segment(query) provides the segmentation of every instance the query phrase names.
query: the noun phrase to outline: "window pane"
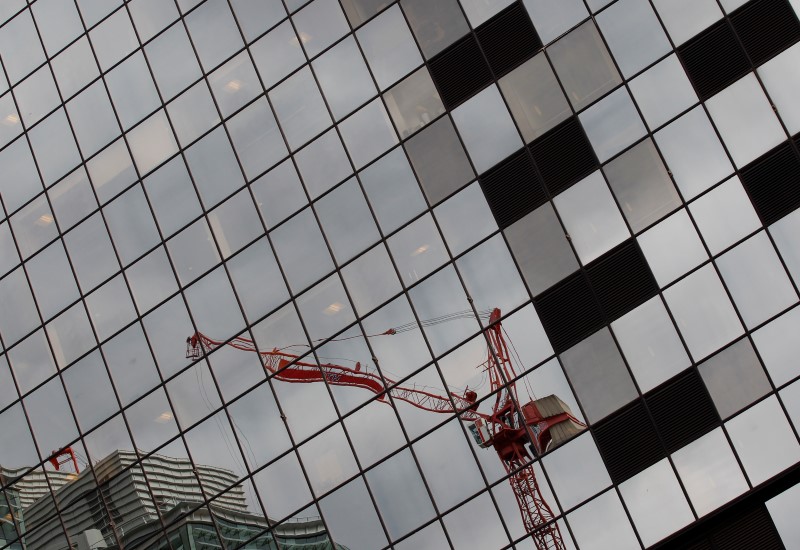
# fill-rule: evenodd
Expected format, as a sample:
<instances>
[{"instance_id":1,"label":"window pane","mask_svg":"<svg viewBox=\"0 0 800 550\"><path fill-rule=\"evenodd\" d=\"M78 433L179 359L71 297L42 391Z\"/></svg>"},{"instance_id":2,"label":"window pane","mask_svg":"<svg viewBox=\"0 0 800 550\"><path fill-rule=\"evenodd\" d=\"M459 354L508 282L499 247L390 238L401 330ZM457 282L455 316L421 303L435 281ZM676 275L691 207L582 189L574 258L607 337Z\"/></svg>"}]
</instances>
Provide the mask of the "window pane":
<instances>
[{"instance_id":1,"label":"window pane","mask_svg":"<svg viewBox=\"0 0 800 550\"><path fill-rule=\"evenodd\" d=\"M749 340L745 338L700 364L699 370L721 417L725 419L747 406L770 391L771 387L758 358Z\"/></svg>"},{"instance_id":2,"label":"window pane","mask_svg":"<svg viewBox=\"0 0 800 550\"><path fill-rule=\"evenodd\" d=\"M641 137L646 133L646 129L626 89L621 87L582 113L579 118L600 161L604 162Z\"/></svg>"},{"instance_id":3,"label":"window pane","mask_svg":"<svg viewBox=\"0 0 800 550\"><path fill-rule=\"evenodd\" d=\"M425 57L429 59L467 33L469 28L457 0L439 0L435 2L428 0L401 0L401 4L412 30L418 41Z\"/></svg>"},{"instance_id":4,"label":"window pane","mask_svg":"<svg viewBox=\"0 0 800 550\"><path fill-rule=\"evenodd\" d=\"M651 129L655 129L698 101L697 96L681 64L676 55L671 55L632 80L629 85L634 98L641 109L643 117Z\"/></svg>"},{"instance_id":5,"label":"window pane","mask_svg":"<svg viewBox=\"0 0 800 550\"><path fill-rule=\"evenodd\" d=\"M339 4L336 0L315 0L291 17L295 23L302 45L310 59L317 55L345 34L350 31L349 26Z\"/></svg>"},{"instance_id":6,"label":"window pane","mask_svg":"<svg viewBox=\"0 0 800 550\"><path fill-rule=\"evenodd\" d=\"M263 92L255 70L248 54L243 52L228 61L209 76L209 83L223 117L227 117Z\"/></svg>"},{"instance_id":7,"label":"window pane","mask_svg":"<svg viewBox=\"0 0 800 550\"><path fill-rule=\"evenodd\" d=\"M338 120L350 113L367 100L376 95L377 91L361 54L355 41L351 36L347 38L326 52L313 62L313 67L321 88L334 116Z\"/></svg>"},{"instance_id":8,"label":"window pane","mask_svg":"<svg viewBox=\"0 0 800 550\"><path fill-rule=\"evenodd\" d=\"M709 258L687 212L682 209L639 236L638 241L658 283L663 287Z\"/></svg>"},{"instance_id":9,"label":"window pane","mask_svg":"<svg viewBox=\"0 0 800 550\"><path fill-rule=\"evenodd\" d=\"M658 19L648 0L620 0L597 16L597 21L624 76L629 77L672 49Z\"/></svg>"},{"instance_id":10,"label":"window pane","mask_svg":"<svg viewBox=\"0 0 800 550\"><path fill-rule=\"evenodd\" d=\"M383 233L388 234L426 208L425 200L403 149L398 147L359 174L363 186Z\"/></svg>"},{"instance_id":11,"label":"window pane","mask_svg":"<svg viewBox=\"0 0 800 550\"><path fill-rule=\"evenodd\" d=\"M692 203L689 208L703 238L712 254L717 254L721 251L760 227L761 223L738 177L734 177L701 197Z\"/></svg>"},{"instance_id":12,"label":"window pane","mask_svg":"<svg viewBox=\"0 0 800 550\"><path fill-rule=\"evenodd\" d=\"M291 149L296 149L332 123L320 93L308 67L306 67L273 89L269 94L276 112L278 120L282 126Z\"/></svg>"},{"instance_id":13,"label":"window pane","mask_svg":"<svg viewBox=\"0 0 800 550\"><path fill-rule=\"evenodd\" d=\"M677 47L722 17L722 13L717 3L713 0L654 0L654 4L663 22Z\"/></svg>"},{"instance_id":14,"label":"window pane","mask_svg":"<svg viewBox=\"0 0 800 550\"><path fill-rule=\"evenodd\" d=\"M382 102L378 98L358 111L340 124L340 130L345 144L356 168L362 167L397 143L398 139Z\"/></svg>"},{"instance_id":15,"label":"window pane","mask_svg":"<svg viewBox=\"0 0 800 550\"><path fill-rule=\"evenodd\" d=\"M800 55L800 45L795 45L758 68L758 73L761 78L773 104L777 107L778 114L787 127L790 135L800 131L800 108L795 100L794 92L800 85L800 73L798 59Z\"/></svg>"},{"instance_id":16,"label":"window pane","mask_svg":"<svg viewBox=\"0 0 800 550\"><path fill-rule=\"evenodd\" d=\"M380 237L365 199L355 178L351 178L316 203L315 208L319 216L323 230L329 241L335 258L340 265L354 257L377 241Z\"/></svg>"},{"instance_id":17,"label":"window pane","mask_svg":"<svg viewBox=\"0 0 800 550\"><path fill-rule=\"evenodd\" d=\"M396 85L384 94L384 99L401 138L405 138L426 125L445 111L444 107L426 67L423 67Z\"/></svg>"},{"instance_id":18,"label":"window pane","mask_svg":"<svg viewBox=\"0 0 800 550\"><path fill-rule=\"evenodd\" d=\"M422 60L415 42L399 6L393 6L358 30L356 35L371 69L380 89L383 90L421 64Z\"/></svg>"},{"instance_id":19,"label":"window pane","mask_svg":"<svg viewBox=\"0 0 800 550\"><path fill-rule=\"evenodd\" d=\"M212 69L235 52L243 47L243 43L234 19L227 2L223 0L209 0L203 3L186 17L186 24L201 62L206 72Z\"/></svg>"}]
</instances>

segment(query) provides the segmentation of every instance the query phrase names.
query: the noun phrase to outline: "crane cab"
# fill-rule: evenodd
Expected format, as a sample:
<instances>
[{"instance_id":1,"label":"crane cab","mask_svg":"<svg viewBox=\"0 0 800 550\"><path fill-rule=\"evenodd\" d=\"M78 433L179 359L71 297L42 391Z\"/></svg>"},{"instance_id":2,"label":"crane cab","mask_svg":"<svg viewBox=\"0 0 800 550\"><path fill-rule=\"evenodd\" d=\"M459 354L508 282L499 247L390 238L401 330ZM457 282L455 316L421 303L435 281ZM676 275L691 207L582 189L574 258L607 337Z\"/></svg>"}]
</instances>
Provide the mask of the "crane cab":
<instances>
[{"instance_id":1,"label":"crane cab","mask_svg":"<svg viewBox=\"0 0 800 550\"><path fill-rule=\"evenodd\" d=\"M468 428L478 446L482 448L487 448L492 446L492 434L487 423L484 419L479 418L469 424Z\"/></svg>"}]
</instances>

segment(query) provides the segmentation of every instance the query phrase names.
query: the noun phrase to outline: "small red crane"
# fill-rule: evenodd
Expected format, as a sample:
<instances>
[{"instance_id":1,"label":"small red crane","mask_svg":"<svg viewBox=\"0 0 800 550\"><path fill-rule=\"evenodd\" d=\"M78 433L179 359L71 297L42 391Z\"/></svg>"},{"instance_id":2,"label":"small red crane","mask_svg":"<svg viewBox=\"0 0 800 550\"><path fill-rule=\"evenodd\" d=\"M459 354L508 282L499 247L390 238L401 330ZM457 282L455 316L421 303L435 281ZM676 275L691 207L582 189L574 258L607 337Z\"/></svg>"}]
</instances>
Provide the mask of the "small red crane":
<instances>
[{"instance_id":1,"label":"small red crane","mask_svg":"<svg viewBox=\"0 0 800 550\"><path fill-rule=\"evenodd\" d=\"M532 454L539 455L564 442L581 431L586 426L573 416L568 406L555 395L533 400L521 406L516 389L517 374L511 360L500 322L501 312L495 307L489 318L489 325L485 332L489 344L487 360L481 365L489 372L491 391L496 394L492 413L478 412L477 393L468 389L463 395L450 391L443 395L397 385L394 381L361 368L360 362L351 368L329 363L320 365L303 361L300 356L275 349L268 351L258 350L252 340L240 336L226 342L214 340L199 332L186 339L186 357L195 359L225 344L239 350L258 353L266 370L278 380L291 383L326 382L333 385L359 387L375 393L379 401L388 402L387 395L421 409L441 413L457 413L462 421L469 422L469 430L480 447L495 449L508 475L508 479L519 506L523 524L539 550L564 550L564 546L560 530L549 505L542 496L533 467ZM383 335L396 334L395 329L389 329Z\"/></svg>"},{"instance_id":2,"label":"small red crane","mask_svg":"<svg viewBox=\"0 0 800 550\"><path fill-rule=\"evenodd\" d=\"M55 470L59 471L62 465L67 464L71 462L73 466L75 474L79 474L80 472L75 454L71 447L66 447L59 450L55 450L51 452L51 455L48 460L54 468Z\"/></svg>"}]
</instances>

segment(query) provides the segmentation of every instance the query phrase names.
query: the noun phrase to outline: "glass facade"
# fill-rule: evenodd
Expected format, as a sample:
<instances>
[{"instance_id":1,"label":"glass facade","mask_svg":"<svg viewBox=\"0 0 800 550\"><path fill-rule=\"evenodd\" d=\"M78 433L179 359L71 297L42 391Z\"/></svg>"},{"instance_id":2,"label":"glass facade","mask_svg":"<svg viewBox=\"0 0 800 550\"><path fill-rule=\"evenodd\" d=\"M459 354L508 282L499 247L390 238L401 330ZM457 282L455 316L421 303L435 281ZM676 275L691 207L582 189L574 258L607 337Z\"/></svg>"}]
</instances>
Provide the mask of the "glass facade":
<instances>
[{"instance_id":1,"label":"glass facade","mask_svg":"<svg viewBox=\"0 0 800 550\"><path fill-rule=\"evenodd\" d=\"M800 507L800 294L800 3L792 0L2 0L0 15L0 550L179 549L435 550L454 549L800 548L796 512Z\"/></svg>"}]
</instances>

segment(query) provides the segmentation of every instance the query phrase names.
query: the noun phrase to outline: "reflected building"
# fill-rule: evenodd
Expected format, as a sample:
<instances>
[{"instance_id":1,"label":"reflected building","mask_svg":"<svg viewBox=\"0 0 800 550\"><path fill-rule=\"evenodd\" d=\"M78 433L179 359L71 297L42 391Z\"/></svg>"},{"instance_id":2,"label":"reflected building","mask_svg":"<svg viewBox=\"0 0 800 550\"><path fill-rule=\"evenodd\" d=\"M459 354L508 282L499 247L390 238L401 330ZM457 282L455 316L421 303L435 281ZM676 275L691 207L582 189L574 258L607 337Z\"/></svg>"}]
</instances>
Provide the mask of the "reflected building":
<instances>
[{"instance_id":1,"label":"reflected building","mask_svg":"<svg viewBox=\"0 0 800 550\"><path fill-rule=\"evenodd\" d=\"M756 548L797 544L800 468L800 201L800 4L793 0L46 0L0 1L0 499L0 549L171 548L527 549ZM80 465L55 470L48 450L70 448Z\"/></svg>"}]
</instances>

